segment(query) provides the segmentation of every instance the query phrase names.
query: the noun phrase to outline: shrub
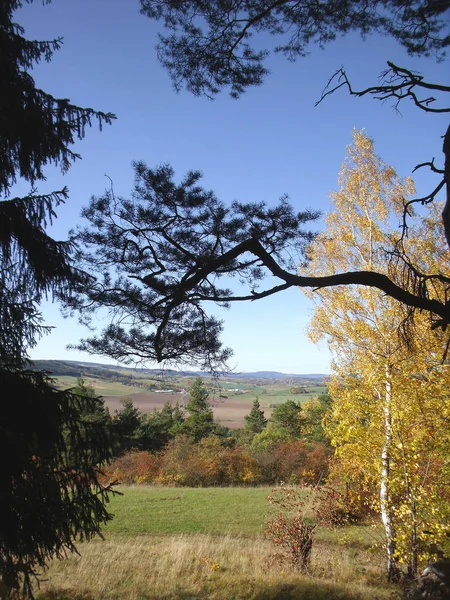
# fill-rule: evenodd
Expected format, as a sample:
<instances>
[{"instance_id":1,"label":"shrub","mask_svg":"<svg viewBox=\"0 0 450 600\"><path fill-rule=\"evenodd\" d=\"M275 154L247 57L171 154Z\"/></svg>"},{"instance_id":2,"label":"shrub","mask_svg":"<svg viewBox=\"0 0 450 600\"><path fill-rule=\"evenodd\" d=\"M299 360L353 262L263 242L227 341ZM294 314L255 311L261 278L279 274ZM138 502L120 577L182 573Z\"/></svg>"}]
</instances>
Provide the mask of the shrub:
<instances>
[{"instance_id":1,"label":"shrub","mask_svg":"<svg viewBox=\"0 0 450 600\"><path fill-rule=\"evenodd\" d=\"M282 563L287 562L300 571L305 572L308 568L312 551L313 537L316 525L305 523L305 512L309 502L309 488L302 488L295 490L291 488L282 487L272 490L272 495L267 498L269 502L280 507L279 513L266 524L265 533L276 547L275 559Z\"/></svg>"},{"instance_id":2,"label":"shrub","mask_svg":"<svg viewBox=\"0 0 450 600\"><path fill-rule=\"evenodd\" d=\"M160 471L157 479L159 483L180 485L189 487L255 483L259 482L259 471L255 461L245 450L238 448L231 448L224 446L221 439L216 437L203 438L199 443L193 442L192 438L182 435L177 437L168 444L161 454L161 460Z\"/></svg>"},{"instance_id":3,"label":"shrub","mask_svg":"<svg viewBox=\"0 0 450 600\"><path fill-rule=\"evenodd\" d=\"M294 484L317 484L327 476L329 456L325 447L319 443L308 444L305 440L297 440L281 443L276 447L274 453L276 465L276 475L279 480L288 481Z\"/></svg>"},{"instance_id":4,"label":"shrub","mask_svg":"<svg viewBox=\"0 0 450 600\"><path fill-rule=\"evenodd\" d=\"M315 509L316 515L319 523L327 527L337 527L346 525L360 523L369 517L372 513L371 507L366 503L365 494L346 485L345 492L341 492L336 486L326 485L319 489L316 496Z\"/></svg>"},{"instance_id":5,"label":"shrub","mask_svg":"<svg viewBox=\"0 0 450 600\"><path fill-rule=\"evenodd\" d=\"M160 464L159 456L145 451L131 451L124 454L103 470L103 479L108 483L116 482L126 484L134 484L151 483L158 475Z\"/></svg>"}]
</instances>

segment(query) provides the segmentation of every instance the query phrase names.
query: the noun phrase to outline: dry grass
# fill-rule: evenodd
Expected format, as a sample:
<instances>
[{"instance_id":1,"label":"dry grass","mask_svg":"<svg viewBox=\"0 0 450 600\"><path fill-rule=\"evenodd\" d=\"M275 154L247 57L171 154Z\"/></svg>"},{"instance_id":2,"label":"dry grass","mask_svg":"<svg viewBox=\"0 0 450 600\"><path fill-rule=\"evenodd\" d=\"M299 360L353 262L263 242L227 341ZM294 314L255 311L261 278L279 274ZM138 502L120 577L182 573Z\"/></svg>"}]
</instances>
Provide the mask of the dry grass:
<instances>
[{"instance_id":1,"label":"dry grass","mask_svg":"<svg viewBox=\"0 0 450 600\"><path fill-rule=\"evenodd\" d=\"M317 542L313 554L310 573L302 576L287 567L283 568L273 562L271 545L262 538L198 535L143 536L131 537L113 535L103 542L97 541L80 545L81 556L74 555L65 561L55 561L47 572L38 595L39 600L203 600L307 600L371 600L389 598L392 591L383 581L382 567L377 558L362 550L358 552L343 546Z\"/></svg>"}]
</instances>

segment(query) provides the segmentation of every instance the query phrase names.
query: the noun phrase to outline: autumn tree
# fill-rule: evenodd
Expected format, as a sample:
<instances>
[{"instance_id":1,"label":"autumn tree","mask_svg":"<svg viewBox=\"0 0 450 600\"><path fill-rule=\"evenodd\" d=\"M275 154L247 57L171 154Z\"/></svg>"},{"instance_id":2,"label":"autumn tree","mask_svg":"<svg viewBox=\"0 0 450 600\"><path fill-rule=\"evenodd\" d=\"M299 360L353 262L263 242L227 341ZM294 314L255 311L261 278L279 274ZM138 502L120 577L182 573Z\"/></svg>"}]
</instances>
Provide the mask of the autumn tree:
<instances>
[{"instance_id":1,"label":"autumn tree","mask_svg":"<svg viewBox=\"0 0 450 600\"><path fill-rule=\"evenodd\" d=\"M433 542L444 540L448 501L438 500L439 493L447 499L450 491L438 474L448 449L448 436L444 429L450 408L447 389L450 373L447 363L441 364L445 346L441 333L429 329L425 314L416 314L412 325L406 309L375 289L354 286L314 292L318 304L311 327L312 339L327 338L335 360L334 366L336 377L329 388L333 403L333 418L327 429L335 448L339 467L351 477L366 481L365 490L378 489L377 496L368 497L366 501L379 509L385 533L388 577L392 580L398 577L401 562L406 564L410 575L415 574L419 558L429 556ZM339 178L340 189L331 195L335 209L326 217L326 227L311 248L310 268L314 273L325 275L341 270L365 269L388 273L393 280L402 278L404 269L430 272L446 266L445 237L436 235L439 228L435 218L423 216L417 229L410 226L406 240L395 226L403 217L404 200L414 192L413 181L400 179L392 168L375 155L372 141L363 132L354 132L354 145L350 148ZM403 246L401 256L408 256L408 265L399 259L398 244ZM438 279L433 282L436 295L443 293ZM434 441L439 428L439 442Z\"/></svg>"},{"instance_id":2,"label":"autumn tree","mask_svg":"<svg viewBox=\"0 0 450 600\"><path fill-rule=\"evenodd\" d=\"M0 475L0 501L2 508L0 531L0 571L3 582L16 589L22 583L24 592L30 592L32 579L53 557L64 557L67 551L74 551L77 539L90 539L110 517L106 509L109 489L99 484L98 469L112 454L110 433L103 423L85 417L102 409L101 401L89 394L57 390L46 374L28 371L28 351L47 330L40 319L39 304L42 298L65 296L74 283L86 281L85 275L77 270L70 261L70 243L56 241L45 231L56 215L56 207L69 197L66 188L41 196L34 186L45 178L44 170L47 164L59 165L64 172L78 156L70 149L73 142L84 137L86 127L96 122L100 125L111 122L115 115L75 106L66 99L58 99L36 87L30 71L41 60L49 61L61 45L61 40L32 41L25 38L23 28L12 20L14 11L22 6L21 0L4 0L0 7L0 166L0 386L4 400L0 404L0 452L3 459ZM14 185L20 178L30 184L30 193L24 198L13 197Z\"/></svg>"},{"instance_id":3,"label":"autumn tree","mask_svg":"<svg viewBox=\"0 0 450 600\"><path fill-rule=\"evenodd\" d=\"M324 430L324 422L330 414L332 406L332 399L328 393L324 393L315 398L308 400L302 404L301 417L301 430L303 438L310 442L319 442L325 445L329 445L329 440Z\"/></svg>"}]
</instances>

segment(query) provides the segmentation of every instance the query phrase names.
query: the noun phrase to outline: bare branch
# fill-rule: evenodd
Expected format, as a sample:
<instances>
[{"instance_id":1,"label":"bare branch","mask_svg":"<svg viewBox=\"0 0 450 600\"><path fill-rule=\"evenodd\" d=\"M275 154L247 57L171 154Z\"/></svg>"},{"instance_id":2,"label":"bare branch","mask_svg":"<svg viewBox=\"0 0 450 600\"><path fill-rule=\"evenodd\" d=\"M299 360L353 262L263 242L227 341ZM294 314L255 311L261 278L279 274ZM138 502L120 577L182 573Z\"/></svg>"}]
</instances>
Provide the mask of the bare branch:
<instances>
[{"instance_id":1,"label":"bare branch","mask_svg":"<svg viewBox=\"0 0 450 600\"><path fill-rule=\"evenodd\" d=\"M395 107L397 110L401 100L407 98L412 99L415 105L423 111L433 113L445 113L450 112L450 107L446 106L436 108L430 105L438 100L433 96L419 99L416 93L417 88L446 93L450 93L450 86L426 82L421 74L396 65L389 61L387 63L389 68L381 74L381 84L357 91L353 88L344 68L342 67L335 72L328 82L322 93L320 99L316 102L316 106L321 103L324 99L342 87L347 87L350 94L357 97L362 97L368 94L379 100L395 99Z\"/></svg>"},{"instance_id":2,"label":"bare branch","mask_svg":"<svg viewBox=\"0 0 450 600\"><path fill-rule=\"evenodd\" d=\"M440 174L444 174L444 169L438 169L434 164L434 158L430 161L426 161L428 162L421 163L415 166L412 172L414 172L413 173L419 169L427 166L434 172Z\"/></svg>"}]
</instances>

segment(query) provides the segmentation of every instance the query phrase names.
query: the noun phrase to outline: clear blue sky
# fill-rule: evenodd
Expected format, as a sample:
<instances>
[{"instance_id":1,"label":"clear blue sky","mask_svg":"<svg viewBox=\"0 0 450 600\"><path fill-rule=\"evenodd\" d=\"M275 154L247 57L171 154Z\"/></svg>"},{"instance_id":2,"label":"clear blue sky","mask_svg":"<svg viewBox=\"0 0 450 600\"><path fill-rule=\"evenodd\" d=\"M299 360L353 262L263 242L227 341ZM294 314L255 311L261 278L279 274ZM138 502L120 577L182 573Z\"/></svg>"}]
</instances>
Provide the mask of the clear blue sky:
<instances>
[{"instance_id":1,"label":"clear blue sky","mask_svg":"<svg viewBox=\"0 0 450 600\"><path fill-rule=\"evenodd\" d=\"M348 36L329 45L324 51L313 45L310 56L291 64L280 55L269 60L272 73L263 86L249 90L240 100L232 100L225 92L214 101L174 92L168 75L160 66L154 49L159 25L140 15L136 0L56 0L45 6L36 0L15 14L30 39L64 38L64 45L51 62L39 65L33 72L37 85L54 96L69 98L75 104L115 113L119 119L100 133L95 127L73 148L83 156L64 177L54 168L47 169L47 181L38 187L42 193L68 186L71 199L60 209L51 235L64 240L69 229L80 222L80 211L92 194L100 195L109 184L105 174L113 178L116 195L129 195L133 179L131 161L143 159L151 167L169 161L180 179L189 168L204 172L203 185L214 190L221 200L264 201L271 204L287 192L296 208L331 209L328 194L337 187L337 176L354 128L364 128L375 141L377 153L403 176L410 174L416 164L435 157L441 163L442 136L448 125L446 116L425 115L406 101L399 116L388 103L351 98L343 89L316 108L314 104L332 73L343 64L358 89L375 83L387 60L423 72L430 81L449 82L448 63L437 64L431 59L412 59L392 40L374 36L362 42L359 36ZM224 343L236 351L232 363L239 371L274 370L292 373L330 372L330 356L326 347L318 347L309 342L304 331L314 307L299 290L294 289L257 303L237 305L225 313ZM31 354L33 358L108 361L65 348L87 334L75 320L61 318L57 305L43 304L45 322L55 327L51 335L44 337ZM428 191L435 180L423 172L416 179L419 194ZM24 186L18 186L17 192L28 191Z\"/></svg>"}]
</instances>

